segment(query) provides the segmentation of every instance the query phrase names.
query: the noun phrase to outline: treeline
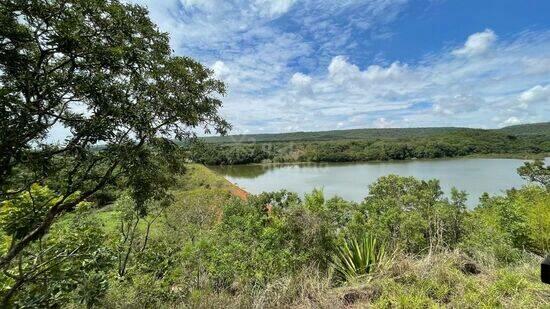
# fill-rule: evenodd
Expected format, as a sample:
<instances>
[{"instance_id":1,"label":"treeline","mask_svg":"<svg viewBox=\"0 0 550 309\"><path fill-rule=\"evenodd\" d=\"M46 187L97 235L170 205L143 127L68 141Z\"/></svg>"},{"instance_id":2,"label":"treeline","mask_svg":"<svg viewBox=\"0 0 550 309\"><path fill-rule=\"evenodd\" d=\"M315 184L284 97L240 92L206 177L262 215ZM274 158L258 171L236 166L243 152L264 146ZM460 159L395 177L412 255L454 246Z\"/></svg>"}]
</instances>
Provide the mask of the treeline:
<instances>
[{"instance_id":1,"label":"treeline","mask_svg":"<svg viewBox=\"0 0 550 309\"><path fill-rule=\"evenodd\" d=\"M491 133L510 134L518 136L523 135L550 135L550 122L537 123L517 125L496 129L481 129L454 127L430 127L408 128L370 128L341 130L302 132L279 133L267 134L253 134L205 137L203 140L213 143L239 143L262 142L285 142L316 141L355 140L396 139L409 139L424 138L453 133Z\"/></svg>"},{"instance_id":2,"label":"treeline","mask_svg":"<svg viewBox=\"0 0 550 309\"><path fill-rule=\"evenodd\" d=\"M306 141L298 142L250 143L207 143L200 141L188 146L189 157L195 162L211 165L224 165L269 162L351 162L355 161L420 159L454 157L480 154L538 154L550 152L550 136L544 135L514 135L485 130L459 130L431 136L406 139L388 139L327 141L311 142Z\"/></svg>"}]
</instances>

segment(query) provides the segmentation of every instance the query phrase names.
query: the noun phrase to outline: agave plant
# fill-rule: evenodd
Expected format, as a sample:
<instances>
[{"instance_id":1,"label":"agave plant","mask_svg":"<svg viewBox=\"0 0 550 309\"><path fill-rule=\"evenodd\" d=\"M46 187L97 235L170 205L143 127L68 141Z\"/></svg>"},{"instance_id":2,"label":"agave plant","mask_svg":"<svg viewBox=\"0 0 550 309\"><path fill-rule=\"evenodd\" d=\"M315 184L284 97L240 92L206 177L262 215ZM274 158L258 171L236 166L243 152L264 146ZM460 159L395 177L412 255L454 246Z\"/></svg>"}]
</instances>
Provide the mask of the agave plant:
<instances>
[{"instance_id":1,"label":"agave plant","mask_svg":"<svg viewBox=\"0 0 550 309\"><path fill-rule=\"evenodd\" d=\"M341 281L348 281L366 276L376 268L385 257L385 248L383 244L379 244L374 237L365 234L359 237L355 237L345 240L341 246L337 247L331 263L334 271L335 277Z\"/></svg>"}]
</instances>

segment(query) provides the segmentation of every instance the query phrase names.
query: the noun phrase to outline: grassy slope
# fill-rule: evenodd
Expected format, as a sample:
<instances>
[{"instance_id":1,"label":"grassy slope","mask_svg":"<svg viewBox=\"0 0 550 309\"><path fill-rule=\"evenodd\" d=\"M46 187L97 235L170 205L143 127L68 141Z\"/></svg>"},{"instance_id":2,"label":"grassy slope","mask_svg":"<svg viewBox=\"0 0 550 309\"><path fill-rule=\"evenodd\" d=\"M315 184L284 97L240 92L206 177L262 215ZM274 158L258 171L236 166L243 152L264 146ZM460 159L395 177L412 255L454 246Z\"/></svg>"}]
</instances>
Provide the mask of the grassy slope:
<instances>
[{"instance_id":1,"label":"grassy slope","mask_svg":"<svg viewBox=\"0 0 550 309\"><path fill-rule=\"evenodd\" d=\"M542 123L511 126L500 129L487 130L479 129L448 127L420 128L404 128L370 129L336 130L331 131L309 132L300 132L273 134L232 135L224 137L209 137L205 138L206 141L216 143L238 143L261 142L278 142L301 141L321 141L344 140L383 139L405 139L436 136L452 133L472 133L487 134L496 133L516 135L541 135L550 136L550 122Z\"/></svg>"},{"instance_id":2,"label":"grassy slope","mask_svg":"<svg viewBox=\"0 0 550 309\"><path fill-rule=\"evenodd\" d=\"M550 304L547 286L539 281L538 274L538 258L527 257L515 265L503 267L479 264L479 274L472 274L464 271L465 257L457 252L430 255L422 258L406 257L395 257L391 266L374 274L370 279L363 279L342 287L332 287L325 275L312 272L300 275L296 278L286 278L274 283L259 293L260 297L250 299L249 307L263 307L269 305L275 307L311 308L435 308L443 307L458 308L544 308Z\"/></svg>"},{"instance_id":3,"label":"grassy slope","mask_svg":"<svg viewBox=\"0 0 550 309\"><path fill-rule=\"evenodd\" d=\"M222 201L232 195L242 198L248 194L244 191L213 171L200 164L187 164L185 174L179 177L178 182L172 192L175 198L175 204L185 204L191 199L199 199L205 197L211 200L218 200ZM102 223L108 234L113 234L118 233L119 225L118 218L116 213L111 206L98 210L96 214ZM145 223L141 222L139 226L141 229L145 229ZM216 207L221 206L216 203ZM162 225L162 216L160 223Z\"/></svg>"}]
</instances>

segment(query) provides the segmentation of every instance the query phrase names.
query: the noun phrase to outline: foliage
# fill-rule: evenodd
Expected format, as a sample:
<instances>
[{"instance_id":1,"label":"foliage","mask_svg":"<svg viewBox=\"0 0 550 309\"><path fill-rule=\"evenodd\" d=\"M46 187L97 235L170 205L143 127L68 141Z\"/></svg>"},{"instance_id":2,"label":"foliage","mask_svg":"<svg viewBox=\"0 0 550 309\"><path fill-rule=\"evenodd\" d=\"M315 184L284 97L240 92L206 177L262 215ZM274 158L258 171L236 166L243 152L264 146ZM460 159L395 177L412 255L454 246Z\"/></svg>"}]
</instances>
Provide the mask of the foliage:
<instances>
[{"instance_id":1,"label":"foliage","mask_svg":"<svg viewBox=\"0 0 550 309\"><path fill-rule=\"evenodd\" d=\"M359 288L374 295L369 302L369 307L378 308L398 307L405 308L441 307L460 308L492 308L496 307L519 308L539 308L549 305L545 292L546 287L540 281L538 277L538 259L528 256L522 256L516 264L497 267L493 266L482 268L480 274L472 274L464 271L464 264L469 263L479 263L469 259L458 252L450 252L420 258L402 257L395 260L392 269L366 285Z\"/></svg>"},{"instance_id":2,"label":"foliage","mask_svg":"<svg viewBox=\"0 0 550 309\"><path fill-rule=\"evenodd\" d=\"M362 235L361 237L346 239L341 245L337 247L335 255L333 256L331 265L335 272L338 279L344 281L356 280L369 274L374 271L379 264L385 259L385 254L386 254L384 245L377 243L375 238L369 235Z\"/></svg>"},{"instance_id":3,"label":"foliage","mask_svg":"<svg viewBox=\"0 0 550 309\"><path fill-rule=\"evenodd\" d=\"M186 147L191 159L196 162L212 165L223 165L268 162L340 162L382 160L426 159L491 154L514 155L539 155L550 152L550 135L544 134L512 135L493 130L431 128L431 129L366 129L365 133L344 131L332 131L326 134L322 132L302 133L302 137L298 137L299 133L293 133L292 138L282 135L269 138L261 136L257 138L247 138L229 137L221 140L215 139L209 143L205 141ZM310 139L309 135L318 136ZM389 134L387 130L396 134Z\"/></svg>"},{"instance_id":4,"label":"foliage","mask_svg":"<svg viewBox=\"0 0 550 309\"><path fill-rule=\"evenodd\" d=\"M550 190L550 166L545 166L543 160L536 160L533 162L525 162L523 166L517 169L519 175L523 178L529 180L529 181L538 183L546 187L547 190Z\"/></svg>"},{"instance_id":5,"label":"foliage","mask_svg":"<svg viewBox=\"0 0 550 309\"><path fill-rule=\"evenodd\" d=\"M354 303L376 307L401 306L506 306L539 307L545 303L536 268L538 261L534 255L547 252L550 223L547 217L550 194L542 187L533 185L509 191L503 196L484 196L476 210L465 209L466 193L453 190L448 198L444 196L437 180L425 181L392 175L381 178L372 185L365 200L358 204L337 197L326 199L321 189L301 197L288 191L265 193L243 200L230 196L232 185L203 166L191 164L186 167L186 174L178 177L174 184L178 187L166 204L149 201L140 209L131 195L122 194L114 205L99 211L90 208L91 204L82 205L77 212L54 224L52 231L43 238L41 250L38 242L30 247L29 256L23 256L23 273L34 280L21 286L11 300L13 305L68 306L82 304L109 307L220 306L247 307L276 304L284 307L299 306L344 307ZM39 274L32 257L55 245L57 249L43 255L66 254L59 267L52 267ZM48 200L56 196L52 190L34 185L33 196ZM372 272L388 250L395 252L390 262ZM2 276L4 293L14 286L13 278ZM83 246L82 256L70 253L79 243ZM466 264L474 264L479 275L469 273ZM127 257L126 268L121 276L120 261ZM123 238L133 233L133 244ZM333 286L343 281L347 283L336 290ZM9 273L19 276L15 265ZM480 284L488 287L482 291L476 288ZM3 237L8 246L10 237ZM18 201L29 201L21 196ZM99 218L104 225L97 225Z\"/></svg>"},{"instance_id":6,"label":"foliage","mask_svg":"<svg viewBox=\"0 0 550 309\"><path fill-rule=\"evenodd\" d=\"M430 251L445 248L452 248L461 241L463 233L461 224L466 214L464 202L466 194L453 190L452 202L445 198L437 180L422 181L411 177L400 177L395 175L383 176L369 188L369 194L363 203L367 213L367 228L375 237L388 243L393 246L401 248L408 252L419 253L426 249Z\"/></svg>"},{"instance_id":7,"label":"foliage","mask_svg":"<svg viewBox=\"0 0 550 309\"><path fill-rule=\"evenodd\" d=\"M193 144L186 141L201 129L224 134L231 127L218 113L226 87L211 71L190 58L173 56L168 39L149 19L146 8L117 0L47 1L7 0L0 2L0 230L0 307L146 307L263 307L267 305L324 307L347 306L358 300L375 307L478 306L540 307L546 305L534 266L550 249L550 193L548 189L548 168L539 161L528 163L518 171L522 177L543 184L508 191L504 196L484 196L475 210L465 209L466 193L454 190L445 198L437 180L425 181L393 175L383 177L371 186L367 198L359 204L336 198L326 199L321 189L301 197L286 191L231 197L239 189L203 166L183 164L186 153L193 161L214 164L234 164L267 162L389 160L450 157L496 153L542 155L550 152L548 123L497 130L434 128L333 131L232 138L232 143L209 138ZM331 284L352 278L373 290L340 297ZM384 258L386 248L404 253L370 282L362 279ZM55 126L64 127L68 135L56 144L47 142ZM331 259L338 275L334 279L329 274ZM172 139L183 140L183 151Z\"/></svg>"},{"instance_id":8,"label":"foliage","mask_svg":"<svg viewBox=\"0 0 550 309\"><path fill-rule=\"evenodd\" d=\"M16 243L0 258L0 268L5 269L29 246L47 233L53 223L65 213L73 211L78 203L91 199L94 194L110 186L116 185L128 190L140 208L148 199L161 199L173 181L173 173L179 171L182 162L179 148L172 142L172 138L182 139L194 136L198 127L224 134L230 126L219 115L220 97L225 91L224 84L213 77L213 72L190 58L173 56L167 35L160 32L150 20L146 8L114 0L55 1L36 1L8 0L0 2L0 106L0 202L11 200L17 192L29 191L29 187L36 183L46 184L59 198L31 220L40 219L19 232ZM67 136L57 144L48 143L49 134L54 126L65 127Z\"/></svg>"},{"instance_id":9,"label":"foliage","mask_svg":"<svg viewBox=\"0 0 550 309\"><path fill-rule=\"evenodd\" d=\"M216 176L199 165L190 165L172 204L157 225L146 250L134 256L133 267L126 281L110 283L113 287L104 300L108 306L140 306L153 307L166 305L251 307L256 305L279 304L284 307L295 306L347 306L349 299L376 307L441 305L450 304L457 306L497 306L511 304L535 307L544 303L532 256L523 251L540 252L533 244L543 240L530 237L547 235L543 230L549 226L546 221L521 223L517 226L533 226L532 233L509 224L521 216L509 214L545 210L548 196L544 189L534 186L511 191L504 197L486 197L476 210L465 209L465 192L453 190L448 198L443 195L437 181L423 181L405 177L389 176L375 183L363 203L352 203L339 198L325 199L321 190L315 190L301 199L296 194L284 191L251 196L245 201L227 196L228 182L215 180ZM358 276L339 289L332 288L346 275L329 275L336 248L353 247L352 239L356 239L358 248L365 234L384 241L384 251L398 252L387 266L379 269L368 279ZM474 264L483 274L473 275L464 270L467 263ZM339 294L340 289L353 289L350 297ZM488 287L484 293L475 287L480 284ZM119 295L134 295L134 302ZM306 276L304 272L317 274L315 278ZM525 294L516 293L519 288L525 289ZM407 252L415 255L401 255Z\"/></svg>"},{"instance_id":10,"label":"foliage","mask_svg":"<svg viewBox=\"0 0 550 309\"><path fill-rule=\"evenodd\" d=\"M481 203L473 212L470 221L469 234L465 243L479 251L491 251L504 260L511 258L515 250L528 250L543 255L550 252L550 193L544 189L536 186L527 186L520 189L508 191L505 196L489 197L484 198Z\"/></svg>"},{"instance_id":11,"label":"foliage","mask_svg":"<svg viewBox=\"0 0 550 309\"><path fill-rule=\"evenodd\" d=\"M259 143L269 142L273 143L280 142L320 141L355 140L409 140L421 138L431 138L459 133L479 134L491 133L515 136L532 135L550 136L550 122L543 123L523 124L506 127L499 129L488 130L452 127L435 127L413 128L375 128L359 129L337 130L313 132L299 132L268 134L254 134L204 137L205 141L213 143L250 143L254 142Z\"/></svg>"},{"instance_id":12,"label":"foliage","mask_svg":"<svg viewBox=\"0 0 550 309\"><path fill-rule=\"evenodd\" d=\"M215 231L211 242L210 251L207 255L208 263L208 270L217 287L228 287L242 280L244 284L265 283L279 274L283 274L296 268L301 258L299 254L293 254L292 250L290 241L287 237L285 222L278 218L269 218L267 214L259 209L251 207L238 201L234 202L224 207L224 219Z\"/></svg>"},{"instance_id":13,"label":"foliage","mask_svg":"<svg viewBox=\"0 0 550 309\"><path fill-rule=\"evenodd\" d=\"M18 264L6 269L0 277L3 286L0 294L3 298L2 306L39 307L46 307L57 306L69 302L73 302L93 305L104 295L108 287L107 271L112 265L112 253L104 247L106 236L103 231L98 225L94 217L89 215L89 206L81 202L74 215L61 222L54 224L49 234L27 248L27 250L18 256ZM21 222L31 224L37 220L28 219L41 214L40 207L33 207L34 203L41 203L54 201L59 198L50 189L35 184L31 187L31 191L22 193L10 201L10 205L3 207L3 220L18 218L22 215ZM17 238L23 225L2 224L4 234L10 235L12 239Z\"/></svg>"},{"instance_id":14,"label":"foliage","mask_svg":"<svg viewBox=\"0 0 550 309\"><path fill-rule=\"evenodd\" d=\"M52 190L45 186L41 186L35 183L30 187L28 191L15 195L12 199L1 202L0 207L0 226L5 234L11 236L14 241L21 239L31 231L36 228L43 219L46 214L61 198L55 194Z\"/></svg>"}]
</instances>

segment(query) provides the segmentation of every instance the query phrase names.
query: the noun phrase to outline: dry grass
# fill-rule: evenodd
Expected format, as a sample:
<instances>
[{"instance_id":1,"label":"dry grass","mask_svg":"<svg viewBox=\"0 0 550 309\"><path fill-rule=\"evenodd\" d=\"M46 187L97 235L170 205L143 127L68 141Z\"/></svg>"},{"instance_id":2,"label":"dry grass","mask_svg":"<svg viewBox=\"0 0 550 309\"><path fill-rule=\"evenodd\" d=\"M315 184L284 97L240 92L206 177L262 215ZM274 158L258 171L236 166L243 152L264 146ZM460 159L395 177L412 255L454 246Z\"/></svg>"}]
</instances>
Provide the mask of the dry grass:
<instances>
[{"instance_id":1,"label":"dry grass","mask_svg":"<svg viewBox=\"0 0 550 309\"><path fill-rule=\"evenodd\" d=\"M368 278L342 286L334 286L329 274L319 272L316 268L308 268L294 276L282 278L269 284L264 288L251 288L234 295L229 293L210 293L202 294L185 307L208 308L385 308L421 308L434 307L457 308L491 308L495 307L514 308L550 308L550 289L540 282L538 275L539 257L526 255L518 264L499 268L474 261L459 252L446 252L418 258L402 255L395 255L390 266L380 269Z\"/></svg>"}]
</instances>

